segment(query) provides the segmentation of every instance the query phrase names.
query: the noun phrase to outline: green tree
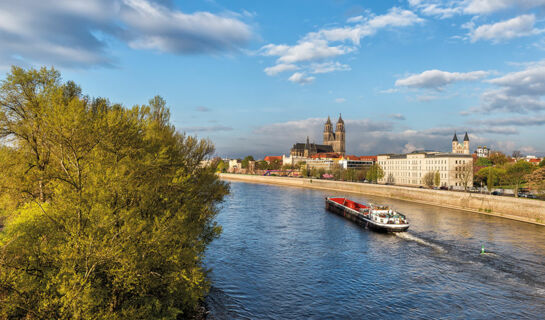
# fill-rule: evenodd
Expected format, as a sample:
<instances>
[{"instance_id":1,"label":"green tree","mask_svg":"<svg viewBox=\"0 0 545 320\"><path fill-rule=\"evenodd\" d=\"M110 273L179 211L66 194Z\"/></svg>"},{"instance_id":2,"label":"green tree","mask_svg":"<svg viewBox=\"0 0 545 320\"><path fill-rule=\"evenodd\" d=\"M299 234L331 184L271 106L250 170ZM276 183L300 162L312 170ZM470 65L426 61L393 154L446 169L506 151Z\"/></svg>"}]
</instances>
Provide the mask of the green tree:
<instances>
[{"instance_id":1,"label":"green tree","mask_svg":"<svg viewBox=\"0 0 545 320\"><path fill-rule=\"evenodd\" d=\"M322 178L323 176L326 172L327 171L323 168L319 168L318 173L319 177Z\"/></svg>"},{"instance_id":2,"label":"green tree","mask_svg":"<svg viewBox=\"0 0 545 320\"><path fill-rule=\"evenodd\" d=\"M376 183L384 177L384 172L380 165L377 163L376 163L372 165L367 172L366 177L367 180L372 182Z\"/></svg>"},{"instance_id":3,"label":"green tree","mask_svg":"<svg viewBox=\"0 0 545 320\"><path fill-rule=\"evenodd\" d=\"M308 166L302 166L301 169L301 175L304 177L309 177L310 173L310 170L306 167Z\"/></svg>"},{"instance_id":4,"label":"green tree","mask_svg":"<svg viewBox=\"0 0 545 320\"><path fill-rule=\"evenodd\" d=\"M226 172L229 166L226 162L220 159L218 162L216 169L217 172Z\"/></svg>"},{"instance_id":5,"label":"green tree","mask_svg":"<svg viewBox=\"0 0 545 320\"><path fill-rule=\"evenodd\" d=\"M357 171L357 181L361 181L365 180L367 174L368 168L364 167L363 167L358 170Z\"/></svg>"},{"instance_id":6,"label":"green tree","mask_svg":"<svg viewBox=\"0 0 545 320\"><path fill-rule=\"evenodd\" d=\"M73 84L62 84L59 73L53 69L26 70L14 66L0 87L0 138L10 142L9 147L0 147L0 210L5 220L0 236L0 319L128 319L132 318L159 319L188 318L209 287L202 261L206 247L222 231L214 222L219 203L228 192L228 186L217 177L213 166L201 167L200 162L214 153L210 142L178 133L170 123L169 111L163 98L155 97L148 104L127 109L117 105L111 105L104 99L89 100L81 96L81 90Z\"/></svg>"},{"instance_id":7,"label":"green tree","mask_svg":"<svg viewBox=\"0 0 545 320\"><path fill-rule=\"evenodd\" d=\"M437 187L439 187L441 182L441 178L440 173L439 171L436 171L434 175L434 185Z\"/></svg>"},{"instance_id":8,"label":"green tree","mask_svg":"<svg viewBox=\"0 0 545 320\"><path fill-rule=\"evenodd\" d=\"M506 170L506 179L514 188L515 197L518 197L518 192L521 186L526 180L526 176L532 172L534 168L535 169L533 165L528 162L524 160L519 160L519 161L507 165Z\"/></svg>"},{"instance_id":9,"label":"green tree","mask_svg":"<svg viewBox=\"0 0 545 320\"><path fill-rule=\"evenodd\" d=\"M249 161L255 161L253 156L249 155L245 157L241 162L241 166L243 169L247 169L249 164Z\"/></svg>"},{"instance_id":10,"label":"green tree","mask_svg":"<svg viewBox=\"0 0 545 320\"><path fill-rule=\"evenodd\" d=\"M282 165L280 160L274 159L275 160L271 160L269 164L269 169L276 170L280 169Z\"/></svg>"},{"instance_id":11,"label":"green tree","mask_svg":"<svg viewBox=\"0 0 545 320\"><path fill-rule=\"evenodd\" d=\"M529 186L532 190L534 190L539 194L542 196L545 191L545 168L543 167L542 167L537 169L527 176L526 179L528 180Z\"/></svg>"},{"instance_id":12,"label":"green tree","mask_svg":"<svg viewBox=\"0 0 545 320\"><path fill-rule=\"evenodd\" d=\"M426 186L431 188L434 184L435 175L433 171L432 173L431 171L425 174L422 179L422 183L426 185Z\"/></svg>"},{"instance_id":13,"label":"green tree","mask_svg":"<svg viewBox=\"0 0 545 320\"><path fill-rule=\"evenodd\" d=\"M492 161L488 158L484 157L479 157L481 158L478 158L475 164L475 166L480 167L487 167L492 165Z\"/></svg>"},{"instance_id":14,"label":"green tree","mask_svg":"<svg viewBox=\"0 0 545 320\"><path fill-rule=\"evenodd\" d=\"M538 166L541 167L545 167L545 156L540 162Z\"/></svg>"},{"instance_id":15,"label":"green tree","mask_svg":"<svg viewBox=\"0 0 545 320\"><path fill-rule=\"evenodd\" d=\"M503 153L499 151L492 151L490 154L489 158L493 165L503 165L508 162L509 162L509 158Z\"/></svg>"}]
</instances>

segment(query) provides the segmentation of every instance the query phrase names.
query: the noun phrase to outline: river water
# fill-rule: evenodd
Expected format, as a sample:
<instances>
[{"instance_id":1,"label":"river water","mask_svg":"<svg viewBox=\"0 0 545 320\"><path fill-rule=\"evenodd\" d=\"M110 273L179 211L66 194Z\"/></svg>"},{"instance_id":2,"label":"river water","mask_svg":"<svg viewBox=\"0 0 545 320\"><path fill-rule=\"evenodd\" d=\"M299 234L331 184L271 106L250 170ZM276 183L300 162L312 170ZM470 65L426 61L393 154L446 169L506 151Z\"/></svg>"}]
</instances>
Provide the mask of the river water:
<instances>
[{"instance_id":1,"label":"river water","mask_svg":"<svg viewBox=\"0 0 545 320\"><path fill-rule=\"evenodd\" d=\"M214 319L397 319L401 318L436 319L545 319L545 227L479 214L378 197L281 186L232 182L232 193L226 200L216 221L224 228L221 237L213 242L207 252L206 266L210 268L213 285L207 303ZM382 234L367 230L324 209L324 196L348 196L355 201L389 204L408 216L411 226L408 232L399 234ZM489 253L484 255L479 254L482 244Z\"/></svg>"}]
</instances>

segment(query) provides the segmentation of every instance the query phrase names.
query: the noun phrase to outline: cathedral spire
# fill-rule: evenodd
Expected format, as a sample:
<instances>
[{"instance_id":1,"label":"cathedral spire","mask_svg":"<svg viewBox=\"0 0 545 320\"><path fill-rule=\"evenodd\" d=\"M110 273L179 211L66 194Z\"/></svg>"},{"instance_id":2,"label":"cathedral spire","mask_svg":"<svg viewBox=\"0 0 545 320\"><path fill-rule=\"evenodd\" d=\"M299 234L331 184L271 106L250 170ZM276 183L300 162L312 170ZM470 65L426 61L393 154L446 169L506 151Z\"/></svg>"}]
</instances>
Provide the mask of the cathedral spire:
<instances>
[{"instance_id":1,"label":"cathedral spire","mask_svg":"<svg viewBox=\"0 0 545 320\"><path fill-rule=\"evenodd\" d=\"M454 136L452 140L454 142L458 142L458 140L456 132L455 132Z\"/></svg>"},{"instance_id":2,"label":"cathedral spire","mask_svg":"<svg viewBox=\"0 0 545 320\"><path fill-rule=\"evenodd\" d=\"M340 123L344 124L344 119L343 121L342 116L340 112L338 122L336 123Z\"/></svg>"},{"instance_id":3,"label":"cathedral spire","mask_svg":"<svg viewBox=\"0 0 545 320\"><path fill-rule=\"evenodd\" d=\"M467 132L465 134L464 141L468 141L469 143L469 138Z\"/></svg>"},{"instance_id":4,"label":"cathedral spire","mask_svg":"<svg viewBox=\"0 0 545 320\"><path fill-rule=\"evenodd\" d=\"M327 118L326 124L332 125L331 124L331 122L329 114L328 116L328 120Z\"/></svg>"}]
</instances>

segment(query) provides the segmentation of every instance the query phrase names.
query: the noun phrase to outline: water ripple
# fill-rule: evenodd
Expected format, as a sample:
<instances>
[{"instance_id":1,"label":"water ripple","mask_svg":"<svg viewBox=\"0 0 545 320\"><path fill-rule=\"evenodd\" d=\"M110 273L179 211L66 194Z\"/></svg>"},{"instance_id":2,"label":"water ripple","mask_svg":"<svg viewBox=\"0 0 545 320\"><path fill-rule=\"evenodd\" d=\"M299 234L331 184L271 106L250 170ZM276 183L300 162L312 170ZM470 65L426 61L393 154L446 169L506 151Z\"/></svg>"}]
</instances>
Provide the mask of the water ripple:
<instances>
[{"instance_id":1,"label":"water ripple","mask_svg":"<svg viewBox=\"0 0 545 320\"><path fill-rule=\"evenodd\" d=\"M408 215L412 225L409 232L395 235L381 234L366 230L338 216L324 210L324 197L328 194L322 191L254 184L232 183L232 192L217 220L223 227L223 235L213 243L207 253L206 266L212 269L211 276L214 285L207 300L213 319L353 319L370 318L391 319L408 318L431 319L465 319L470 318L503 319L538 318L545 313L545 229L541 227L477 214L375 197L352 196L355 200L391 204ZM490 254L480 256L479 251L484 243Z\"/></svg>"}]
</instances>

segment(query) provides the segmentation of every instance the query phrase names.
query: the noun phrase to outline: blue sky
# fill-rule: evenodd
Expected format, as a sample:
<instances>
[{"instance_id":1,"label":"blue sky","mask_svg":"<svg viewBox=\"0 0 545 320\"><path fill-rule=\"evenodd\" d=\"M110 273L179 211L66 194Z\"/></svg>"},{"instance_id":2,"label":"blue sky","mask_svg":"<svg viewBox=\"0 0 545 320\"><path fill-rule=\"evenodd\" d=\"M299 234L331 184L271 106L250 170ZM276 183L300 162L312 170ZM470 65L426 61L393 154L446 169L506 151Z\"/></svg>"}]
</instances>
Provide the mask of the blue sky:
<instances>
[{"instance_id":1,"label":"blue sky","mask_svg":"<svg viewBox=\"0 0 545 320\"><path fill-rule=\"evenodd\" d=\"M105 97L125 105L144 104L157 93L166 99L172 111L172 121L180 131L213 140L219 156L233 157L287 154L292 144L307 138L321 143L323 123L329 114L335 121L341 112L346 122L348 153L360 155L428 149L448 151L453 131L469 132L472 146L485 145L509 153L517 149L526 154L545 155L545 100L545 0L409 0L385 1L313 0L266 1L72 0L7 0L0 3L0 71L4 75L12 64L28 67L54 66L62 72L64 79L77 81L88 95Z\"/></svg>"}]
</instances>

